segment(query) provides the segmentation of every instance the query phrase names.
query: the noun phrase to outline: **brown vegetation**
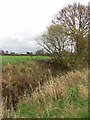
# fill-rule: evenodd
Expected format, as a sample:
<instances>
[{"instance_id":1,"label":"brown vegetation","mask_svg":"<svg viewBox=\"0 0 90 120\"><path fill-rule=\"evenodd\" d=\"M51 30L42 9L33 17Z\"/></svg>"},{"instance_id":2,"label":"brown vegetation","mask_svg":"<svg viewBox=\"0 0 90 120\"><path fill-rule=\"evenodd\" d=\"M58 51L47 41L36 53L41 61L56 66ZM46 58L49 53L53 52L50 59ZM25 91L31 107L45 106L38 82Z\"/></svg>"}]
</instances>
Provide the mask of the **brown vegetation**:
<instances>
[{"instance_id":1,"label":"brown vegetation","mask_svg":"<svg viewBox=\"0 0 90 120\"><path fill-rule=\"evenodd\" d=\"M10 65L9 63L7 66L3 66L2 83L2 93L4 98L4 102L5 102L8 109L11 109L11 105L16 111L16 106L19 100L20 96L23 96L26 91L27 96L28 94L31 95L31 94L35 87L39 86L39 84L43 85L43 82L48 80L50 76L49 77L49 73L46 68L41 67L34 61L35 62L32 61L28 62L27 63L28 67L22 66Z\"/></svg>"},{"instance_id":2,"label":"brown vegetation","mask_svg":"<svg viewBox=\"0 0 90 120\"><path fill-rule=\"evenodd\" d=\"M53 98L54 96L57 100L59 96L60 97L64 99L67 96L65 96L69 88L73 88L73 90L77 88L78 88L80 93L79 97L80 99L87 98L88 96L88 86L87 88L88 80L88 70L85 69L81 71L74 71L76 72L70 71L72 72L67 72L67 74L61 76L61 78L58 74L57 77L53 78L52 76L51 79L49 81L45 82L43 86L41 86L38 88L35 89L37 90L33 92L32 97L39 102L41 101L44 102L44 105L47 105L47 99L51 100L51 98L53 102Z\"/></svg>"}]
</instances>

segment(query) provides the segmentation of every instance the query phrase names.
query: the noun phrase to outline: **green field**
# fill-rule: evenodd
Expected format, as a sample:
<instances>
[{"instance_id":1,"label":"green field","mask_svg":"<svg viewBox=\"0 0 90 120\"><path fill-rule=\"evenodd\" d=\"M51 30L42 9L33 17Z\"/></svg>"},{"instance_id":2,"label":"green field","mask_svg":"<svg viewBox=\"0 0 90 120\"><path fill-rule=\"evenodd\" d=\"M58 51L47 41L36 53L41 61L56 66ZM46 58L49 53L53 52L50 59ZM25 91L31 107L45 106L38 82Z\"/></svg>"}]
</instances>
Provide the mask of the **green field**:
<instances>
[{"instance_id":1,"label":"green field","mask_svg":"<svg viewBox=\"0 0 90 120\"><path fill-rule=\"evenodd\" d=\"M48 56L2 56L2 65L7 65L8 63L12 65L20 65L21 64L22 65L33 59L39 60L37 59L41 60L46 59L50 59L50 57Z\"/></svg>"}]
</instances>

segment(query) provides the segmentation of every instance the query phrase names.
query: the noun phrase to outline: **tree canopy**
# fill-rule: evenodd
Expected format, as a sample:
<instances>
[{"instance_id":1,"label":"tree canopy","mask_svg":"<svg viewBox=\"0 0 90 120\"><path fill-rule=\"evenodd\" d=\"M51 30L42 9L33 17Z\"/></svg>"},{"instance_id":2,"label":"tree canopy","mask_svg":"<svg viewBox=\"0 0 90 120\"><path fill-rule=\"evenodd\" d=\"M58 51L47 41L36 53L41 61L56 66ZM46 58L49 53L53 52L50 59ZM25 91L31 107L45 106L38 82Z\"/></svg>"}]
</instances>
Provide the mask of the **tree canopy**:
<instances>
[{"instance_id":1,"label":"tree canopy","mask_svg":"<svg viewBox=\"0 0 90 120\"><path fill-rule=\"evenodd\" d=\"M75 42L75 52L77 53L77 57L78 57L82 56L84 52L85 52L84 56L86 54L88 41L88 33L89 29L88 27L89 23L88 10L88 6L83 5L79 3L78 4L76 3L71 4L73 5L68 5L68 6L63 8L63 9L59 11L55 17L52 22L54 24L62 24L65 29L67 29L67 34L72 41L73 42Z\"/></svg>"},{"instance_id":2,"label":"tree canopy","mask_svg":"<svg viewBox=\"0 0 90 120\"><path fill-rule=\"evenodd\" d=\"M78 61L79 59L79 58L83 60L87 60L87 56L88 56L87 52L88 46L88 33L89 29L88 26L89 22L88 13L88 6L83 5L79 3L74 3L71 5L69 5L60 10L52 21L51 25L47 28L47 31L42 34L41 39L38 43L47 51L58 61L62 61L60 62L62 63L64 59L62 59L66 54L66 56L69 55L65 53L70 52L70 55L73 55L75 57L75 61Z\"/></svg>"}]
</instances>

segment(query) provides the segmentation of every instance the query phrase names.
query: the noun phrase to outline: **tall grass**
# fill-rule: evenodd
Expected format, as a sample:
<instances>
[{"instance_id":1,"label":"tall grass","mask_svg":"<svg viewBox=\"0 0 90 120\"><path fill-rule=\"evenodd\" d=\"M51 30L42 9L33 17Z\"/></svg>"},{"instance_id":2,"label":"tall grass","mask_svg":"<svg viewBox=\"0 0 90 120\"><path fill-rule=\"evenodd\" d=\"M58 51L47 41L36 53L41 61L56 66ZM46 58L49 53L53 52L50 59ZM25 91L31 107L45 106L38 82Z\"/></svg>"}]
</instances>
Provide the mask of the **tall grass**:
<instances>
[{"instance_id":1,"label":"tall grass","mask_svg":"<svg viewBox=\"0 0 90 120\"><path fill-rule=\"evenodd\" d=\"M39 82L41 84L43 84L43 82L48 80L49 78L49 71L48 73L47 69L40 67L35 61L33 62L34 61L30 61L26 63L28 65L24 66L22 65L16 66L18 65L12 65L8 63L8 65L7 66L3 66L2 73L2 93L4 101L4 106L8 109L12 109L12 105L16 111L16 106L19 101L20 95L21 97L23 96L25 92L30 95L32 94L32 92L35 88L35 87L39 86Z\"/></svg>"},{"instance_id":2,"label":"tall grass","mask_svg":"<svg viewBox=\"0 0 90 120\"><path fill-rule=\"evenodd\" d=\"M14 112L10 111L8 115L6 111L4 114L4 117L8 117L8 118L12 117L17 118L19 117L24 118L61 118L87 118L88 116L88 70L85 69L81 71L75 71L67 72L67 74L60 76L59 77L59 73L55 78L50 74L49 81L45 81L43 85L41 87L40 83L39 86L35 89L30 97L24 97L25 101L21 101L18 105L18 108L16 112ZM48 72L50 73L50 71Z\"/></svg>"}]
</instances>

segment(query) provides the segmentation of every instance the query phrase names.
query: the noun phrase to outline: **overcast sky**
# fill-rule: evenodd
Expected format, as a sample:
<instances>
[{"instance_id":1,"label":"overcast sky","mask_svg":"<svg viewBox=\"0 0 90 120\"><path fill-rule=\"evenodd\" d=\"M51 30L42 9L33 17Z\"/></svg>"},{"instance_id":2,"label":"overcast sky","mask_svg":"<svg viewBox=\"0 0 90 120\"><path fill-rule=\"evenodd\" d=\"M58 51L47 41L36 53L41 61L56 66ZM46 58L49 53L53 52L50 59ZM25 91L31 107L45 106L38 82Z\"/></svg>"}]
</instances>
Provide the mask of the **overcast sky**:
<instances>
[{"instance_id":1,"label":"overcast sky","mask_svg":"<svg viewBox=\"0 0 90 120\"><path fill-rule=\"evenodd\" d=\"M59 10L68 5L68 4L72 4L74 2L79 2L85 5L88 5L88 1L90 0L0 0L0 48L4 50L8 50L10 52L12 51L18 53L25 53L28 51L34 52L38 47L37 48L37 43L35 42L35 38L40 35L44 30L45 32L46 26L49 26L52 20Z\"/></svg>"}]
</instances>

